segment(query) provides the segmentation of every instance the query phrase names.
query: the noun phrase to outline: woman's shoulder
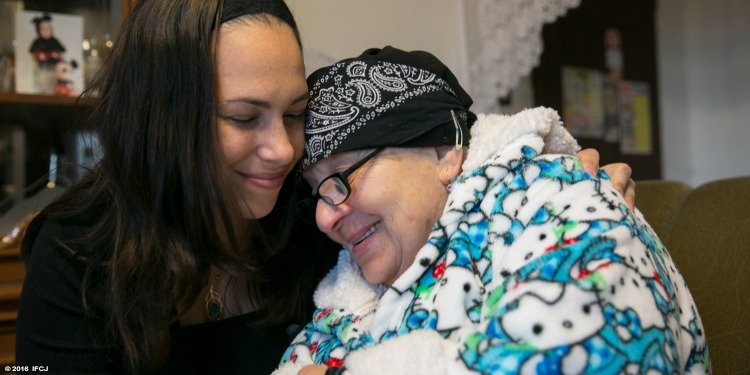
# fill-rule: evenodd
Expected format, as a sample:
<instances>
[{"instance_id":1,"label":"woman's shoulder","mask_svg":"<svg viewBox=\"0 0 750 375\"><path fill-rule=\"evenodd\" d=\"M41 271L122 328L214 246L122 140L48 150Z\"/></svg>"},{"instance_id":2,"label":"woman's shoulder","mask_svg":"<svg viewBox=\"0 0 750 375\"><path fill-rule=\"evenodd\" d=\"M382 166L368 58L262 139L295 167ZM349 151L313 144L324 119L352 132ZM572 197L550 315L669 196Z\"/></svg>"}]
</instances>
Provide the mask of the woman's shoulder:
<instances>
[{"instance_id":1,"label":"woman's shoulder","mask_svg":"<svg viewBox=\"0 0 750 375\"><path fill-rule=\"evenodd\" d=\"M29 231L24 239L24 256L27 261L38 253L45 258L51 257L56 254L76 257L82 260L88 255L91 250L86 244L92 230L102 219L105 211L97 209L72 215L61 216L53 215L48 215L43 211L33 221Z\"/></svg>"}]
</instances>

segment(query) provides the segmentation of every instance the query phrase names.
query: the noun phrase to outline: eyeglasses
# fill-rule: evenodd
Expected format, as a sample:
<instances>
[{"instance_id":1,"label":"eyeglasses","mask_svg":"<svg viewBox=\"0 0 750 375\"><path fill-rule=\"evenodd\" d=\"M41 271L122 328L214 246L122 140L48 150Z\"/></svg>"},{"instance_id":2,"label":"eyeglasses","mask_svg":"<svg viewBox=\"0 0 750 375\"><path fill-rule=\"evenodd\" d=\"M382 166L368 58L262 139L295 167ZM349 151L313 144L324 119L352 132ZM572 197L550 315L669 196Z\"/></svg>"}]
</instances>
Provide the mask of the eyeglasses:
<instances>
[{"instance_id":1,"label":"eyeglasses","mask_svg":"<svg viewBox=\"0 0 750 375\"><path fill-rule=\"evenodd\" d=\"M314 201L321 199L330 205L335 206L339 205L347 200L351 193L351 187L348 182L348 177L359 168L375 156L385 148L379 147L369 153L357 162L353 164L344 171L331 175L322 180L318 187L314 197Z\"/></svg>"},{"instance_id":2,"label":"eyeglasses","mask_svg":"<svg viewBox=\"0 0 750 375\"><path fill-rule=\"evenodd\" d=\"M317 189L313 197L300 201L297 206L298 216L304 221L310 223L315 220L315 207L318 200L321 199L328 204L334 206L340 205L347 200L351 193L351 187L348 182L348 177L359 168L382 151L386 147L378 147L356 162L343 171L329 176L322 180Z\"/></svg>"}]
</instances>

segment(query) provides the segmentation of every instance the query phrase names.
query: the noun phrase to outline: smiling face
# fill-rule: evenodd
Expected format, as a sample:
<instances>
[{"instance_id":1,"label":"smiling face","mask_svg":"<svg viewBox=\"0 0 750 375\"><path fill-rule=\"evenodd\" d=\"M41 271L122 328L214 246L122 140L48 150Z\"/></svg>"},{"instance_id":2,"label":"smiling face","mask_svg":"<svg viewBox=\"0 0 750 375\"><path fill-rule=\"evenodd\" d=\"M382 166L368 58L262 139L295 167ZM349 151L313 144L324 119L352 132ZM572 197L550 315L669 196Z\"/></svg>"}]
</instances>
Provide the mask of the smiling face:
<instances>
[{"instance_id":1,"label":"smiling face","mask_svg":"<svg viewBox=\"0 0 750 375\"><path fill-rule=\"evenodd\" d=\"M319 228L333 240L343 245L350 253L362 270L366 281L377 284L391 284L412 264L417 252L425 243L434 224L442 213L447 197L445 186L458 171L461 156L443 154L435 148L387 148L348 177L352 191L349 199L336 207L319 200L317 204L316 221ZM303 176L310 185L315 187L329 175L342 171L359 160L371 150L361 150L341 153L319 161L304 171Z\"/></svg>"},{"instance_id":2,"label":"smiling face","mask_svg":"<svg viewBox=\"0 0 750 375\"><path fill-rule=\"evenodd\" d=\"M300 158L303 150L304 112L308 95L301 50L291 28L285 24L272 18L270 23L246 18L230 22L220 27L217 45L218 117L218 135L229 183L233 190L240 194L239 204L245 217L261 217L267 215L275 204L284 179Z\"/></svg>"}]
</instances>

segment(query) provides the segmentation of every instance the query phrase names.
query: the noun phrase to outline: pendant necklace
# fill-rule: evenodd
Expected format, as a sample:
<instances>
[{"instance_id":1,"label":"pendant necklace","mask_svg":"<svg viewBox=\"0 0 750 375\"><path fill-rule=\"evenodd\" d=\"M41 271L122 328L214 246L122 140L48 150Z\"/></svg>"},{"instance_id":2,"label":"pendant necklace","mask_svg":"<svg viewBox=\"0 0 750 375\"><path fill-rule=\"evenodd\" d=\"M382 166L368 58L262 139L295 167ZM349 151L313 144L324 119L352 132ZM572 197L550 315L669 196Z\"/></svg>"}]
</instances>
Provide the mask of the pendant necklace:
<instances>
[{"instance_id":1,"label":"pendant necklace","mask_svg":"<svg viewBox=\"0 0 750 375\"><path fill-rule=\"evenodd\" d=\"M218 281L221 277L221 273L217 273L213 280L210 282L210 286L209 291L205 298L206 302L206 313L209 320L213 321L217 321L223 318L223 304L220 296L214 289L214 282Z\"/></svg>"}]
</instances>

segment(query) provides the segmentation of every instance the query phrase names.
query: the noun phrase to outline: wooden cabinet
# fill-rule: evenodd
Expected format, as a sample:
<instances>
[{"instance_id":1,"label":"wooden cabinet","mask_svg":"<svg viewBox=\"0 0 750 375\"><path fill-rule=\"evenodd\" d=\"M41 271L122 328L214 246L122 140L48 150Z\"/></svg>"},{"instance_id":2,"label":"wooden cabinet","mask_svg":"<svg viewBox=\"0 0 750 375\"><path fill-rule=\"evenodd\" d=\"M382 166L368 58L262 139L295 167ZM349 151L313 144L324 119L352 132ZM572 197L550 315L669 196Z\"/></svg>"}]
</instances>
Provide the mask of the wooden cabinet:
<instances>
[{"instance_id":1,"label":"wooden cabinet","mask_svg":"<svg viewBox=\"0 0 750 375\"><path fill-rule=\"evenodd\" d=\"M28 216L18 223L17 230L0 237L0 372L5 370L5 366L12 365L15 361L15 329L19 297L21 292L25 272L20 253L20 240L23 234L22 229L32 216Z\"/></svg>"},{"instance_id":2,"label":"wooden cabinet","mask_svg":"<svg viewBox=\"0 0 750 375\"><path fill-rule=\"evenodd\" d=\"M72 181L77 178L80 131L75 125L79 118L85 115L91 103L79 103L77 97L19 93L5 86L0 86L0 374L5 373L5 367L15 362L15 324L20 293L25 272L20 255L20 241L26 223L34 213L25 202L38 196L40 191L47 188L46 180ZM0 53L15 62L14 50L7 48L13 45L14 28L8 23L17 11L34 11L76 15L82 17L84 38L81 42L85 52L82 64L85 69L90 54L94 39L98 39L100 48L107 48L104 42L114 40L122 20L136 0L0 0Z\"/></svg>"}]
</instances>

